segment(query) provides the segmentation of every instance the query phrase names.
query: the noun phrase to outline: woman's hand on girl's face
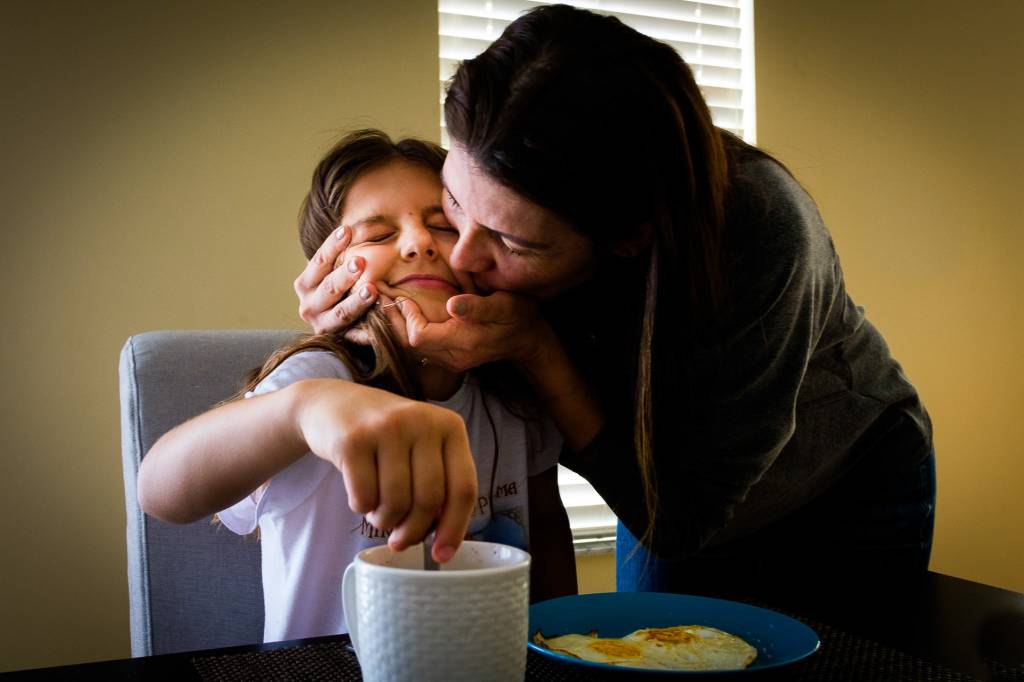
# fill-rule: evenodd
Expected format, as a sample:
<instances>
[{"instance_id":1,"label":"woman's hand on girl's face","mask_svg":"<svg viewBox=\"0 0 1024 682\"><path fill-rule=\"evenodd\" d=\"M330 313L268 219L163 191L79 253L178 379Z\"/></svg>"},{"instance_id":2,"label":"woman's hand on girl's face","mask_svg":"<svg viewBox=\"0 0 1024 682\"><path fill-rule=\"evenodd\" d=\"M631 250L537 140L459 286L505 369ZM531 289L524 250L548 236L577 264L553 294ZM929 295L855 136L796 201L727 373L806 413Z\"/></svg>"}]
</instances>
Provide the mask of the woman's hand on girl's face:
<instances>
[{"instance_id":1,"label":"woman's hand on girl's face","mask_svg":"<svg viewBox=\"0 0 1024 682\"><path fill-rule=\"evenodd\" d=\"M467 294L455 296L448 300L447 309L452 318L442 323L430 323L424 316L414 301L404 300L396 306L404 319L405 334L412 349L431 362L451 371L460 372L496 360L511 360L518 363L528 363L540 350L550 328L541 316L535 302L530 297L499 291L486 296Z\"/></svg>"},{"instance_id":2,"label":"woman's hand on girl's face","mask_svg":"<svg viewBox=\"0 0 1024 682\"><path fill-rule=\"evenodd\" d=\"M463 420L456 412L424 402L408 399L380 389L334 380L308 380L298 383L299 396L296 421L300 434L312 453L334 465L342 473L352 511L362 514L377 528L391 531L388 542L397 551L422 541L436 520L437 525L433 551L434 559L442 563L450 558L465 536L477 498L477 477ZM353 409L357 393L358 409Z\"/></svg>"},{"instance_id":3,"label":"woman's hand on girl's face","mask_svg":"<svg viewBox=\"0 0 1024 682\"><path fill-rule=\"evenodd\" d=\"M336 267L339 258L351 243L351 228L341 227L329 236L310 260L293 285L300 302L298 315L318 333L334 332L345 330L361 317L375 301L378 293L373 283L367 283L350 292L361 276L365 263L361 257L353 257ZM362 341L358 338L351 338L358 343Z\"/></svg>"}]
</instances>

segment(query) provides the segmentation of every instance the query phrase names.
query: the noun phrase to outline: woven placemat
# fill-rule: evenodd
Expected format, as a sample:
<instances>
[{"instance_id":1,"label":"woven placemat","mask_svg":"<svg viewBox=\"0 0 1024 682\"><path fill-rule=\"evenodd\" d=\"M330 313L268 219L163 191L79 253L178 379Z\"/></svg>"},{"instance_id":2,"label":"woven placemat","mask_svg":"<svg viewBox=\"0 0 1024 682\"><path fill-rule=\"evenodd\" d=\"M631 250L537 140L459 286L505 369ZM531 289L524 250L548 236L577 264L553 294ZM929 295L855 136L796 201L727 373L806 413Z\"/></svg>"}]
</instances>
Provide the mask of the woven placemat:
<instances>
[{"instance_id":1,"label":"woven placemat","mask_svg":"<svg viewBox=\"0 0 1024 682\"><path fill-rule=\"evenodd\" d=\"M900 682L976 682L975 678L954 671L950 669L868 639L853 635L826 625L804 621L817 632L821 641L821 647L815 655L795 665L788 671L792 679L802 682L858 682L862 680L870 680Z\"/></svg>"},{"instance_id":2,"label":"woven placemat","mask_svg":"<svg viewBox=\"0 0 1024 682\"><path fill-rule=\"evenodd\" d=\"M1024 682L1024 664L1009 665L998 661L988 660L986 664L992 676L992 682Z\"/></svg>"},{"instance_id":3,"label":"woven placemat","mask_svg":"<svg viewBox=\"0 0 1024 682\"><path fill-rule=\"evenodd\" d=\"M806 660L778 671L776 678L806 682L978 682L973 678L953 671L945 667L858 636L821 624L805 620L818 634L822 643L818 652ZM202 680L209 682L235 682L263 680L305 680L353 682L362 680L355 654L343 642L335 641L284 649L228 655L197 657L191 661ZM593 669L584 669L554 661L530 650L528 655L526 680L549 682L581 682L603 678L624 680L623 674L595 675ZM998 680L1018 680L1021 670L1008 668L992 671Z\"/></svg>"}]
</instances>

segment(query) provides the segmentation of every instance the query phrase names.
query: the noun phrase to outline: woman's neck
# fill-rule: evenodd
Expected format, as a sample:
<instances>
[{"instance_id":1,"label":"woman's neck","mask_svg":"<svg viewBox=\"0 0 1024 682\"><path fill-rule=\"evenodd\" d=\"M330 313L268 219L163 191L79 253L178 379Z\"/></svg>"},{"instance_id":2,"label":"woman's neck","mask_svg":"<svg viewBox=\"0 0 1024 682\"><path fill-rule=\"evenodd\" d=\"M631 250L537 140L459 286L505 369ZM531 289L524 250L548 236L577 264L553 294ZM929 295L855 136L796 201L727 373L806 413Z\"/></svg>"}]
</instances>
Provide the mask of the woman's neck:
<instances>
[{"instance_id":1,"label":"woman's neck","mask_svg":"<svg viewBox=\"0 0 1024 682\"><path fill-rule=\"evenodd\" d=\"M428 364L424 366L417 366L414 371L420 383L425 398L436 401L443 401L452 397L458 390L462 384L463 374L448 371L440 367Z\"/></svg>"}]
</instances>

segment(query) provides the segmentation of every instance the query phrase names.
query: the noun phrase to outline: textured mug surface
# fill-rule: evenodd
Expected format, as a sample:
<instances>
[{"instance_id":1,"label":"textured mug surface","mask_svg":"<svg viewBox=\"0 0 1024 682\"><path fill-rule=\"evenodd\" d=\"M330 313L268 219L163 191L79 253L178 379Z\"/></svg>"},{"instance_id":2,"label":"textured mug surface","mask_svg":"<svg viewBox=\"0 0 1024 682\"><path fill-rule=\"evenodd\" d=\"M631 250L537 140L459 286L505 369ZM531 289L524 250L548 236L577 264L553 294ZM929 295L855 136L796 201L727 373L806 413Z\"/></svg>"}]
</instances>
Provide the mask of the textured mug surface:
<instances>
[{"instance_id":1,"label":"textured mug surface","mask_svg":"<svg viewBox=\"0 0 1024 682\"><path fill-rule=\"evenodd\" d=\"M453 558L438 571L424 571L421 544L397 553L385 545L361 551L346 570L343 581L343 603L350 634L366 682L389 680L522 680L525 674L530 558L526 552L510 546L485 542L465 541Z\"/></svg>"}]
</instances>

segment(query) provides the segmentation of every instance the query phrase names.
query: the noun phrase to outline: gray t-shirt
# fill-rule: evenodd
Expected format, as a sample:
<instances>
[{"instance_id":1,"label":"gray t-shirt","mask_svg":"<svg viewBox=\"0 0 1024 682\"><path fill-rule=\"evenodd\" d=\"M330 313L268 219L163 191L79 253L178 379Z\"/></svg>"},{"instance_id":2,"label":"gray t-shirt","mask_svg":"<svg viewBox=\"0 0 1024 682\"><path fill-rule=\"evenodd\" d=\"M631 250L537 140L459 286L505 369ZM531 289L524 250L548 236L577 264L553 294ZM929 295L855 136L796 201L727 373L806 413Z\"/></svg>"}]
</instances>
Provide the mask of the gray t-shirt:
<instances>
[{"instance_id":1,"label":"gray t-shirt","mask_svg":"<svg viewBox=\"0 0 1024 682\"><path fill-rule=\"evenodd\" d=\"M726 214L724 277L730 292L716 342L689 359L691 399L668 430L675 437L654 443L659 505L654 544L657 553L667 557L691 554L706 546L745 535L803 506L841 478L858 457L857 443L874 424L898 411L920 430L924 450L931 444L931 424L917 394L881 336L847 294L840 264L831 238L811 197L780 165L764 157L742 162L734 175ZM561 462L589 480L637 537L647 528L642 489L632 443L632 415L609 415L604 431L581 453L564 453Z\"/></svg>"}]
</instances>

